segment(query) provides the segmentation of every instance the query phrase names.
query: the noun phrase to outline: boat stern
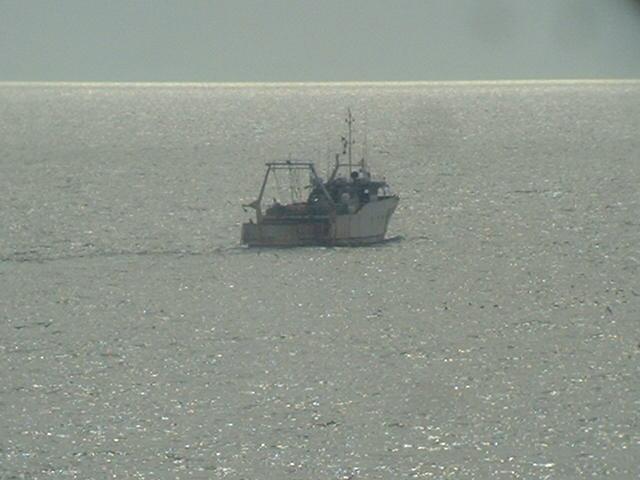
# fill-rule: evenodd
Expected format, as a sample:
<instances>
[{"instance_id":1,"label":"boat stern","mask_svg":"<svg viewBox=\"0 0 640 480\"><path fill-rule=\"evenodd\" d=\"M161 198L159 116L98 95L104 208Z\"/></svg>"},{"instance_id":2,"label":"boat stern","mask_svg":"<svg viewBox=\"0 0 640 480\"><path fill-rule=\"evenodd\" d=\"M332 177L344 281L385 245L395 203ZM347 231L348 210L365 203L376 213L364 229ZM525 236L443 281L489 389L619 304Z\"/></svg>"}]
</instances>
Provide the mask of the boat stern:
<instances>
[{"instance_id":1,"label":"boat stern","mask_svg":"<svg viewBox=\"0 0 640 480\"><path fill-rule=\"evenodd\" d=\"M331 239L330 230L330 223L326 220L321 221L309 222L273 223L254 223L250 222L242 224L241 237L241 243L251 246L278 247L283 247L309 245L323 245L329 243Z\"/></svg>"}]
</instances>

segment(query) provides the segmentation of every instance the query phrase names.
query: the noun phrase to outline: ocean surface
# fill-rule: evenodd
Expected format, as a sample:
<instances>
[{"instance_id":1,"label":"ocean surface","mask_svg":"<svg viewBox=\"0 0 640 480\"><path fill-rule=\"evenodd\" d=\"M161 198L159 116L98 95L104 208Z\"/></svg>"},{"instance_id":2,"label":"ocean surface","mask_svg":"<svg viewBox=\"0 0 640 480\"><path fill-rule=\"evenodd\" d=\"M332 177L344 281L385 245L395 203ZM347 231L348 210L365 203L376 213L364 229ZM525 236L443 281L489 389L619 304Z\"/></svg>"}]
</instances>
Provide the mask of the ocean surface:
<instances>
[{"instance_id":1,"label":"ocean surface","mask_svg":"<svg viewBox=\"0 0 640 480\"><path fill-rule=\"evenodd\" d=\"M395 479L399 478L530 479L639 478L640 465L640 82L560 82L329 84L0 84L0 479L209 479ZM321 172L339 147L347 106L357 119L357 150L366 147L373 172L385 177L402 199L388 231L396 241L365 248L248 249L239 245L240 224L252 216L239 206L256 197L266 161L289 158L315 160Z\"/></svg>"}]
</instances>

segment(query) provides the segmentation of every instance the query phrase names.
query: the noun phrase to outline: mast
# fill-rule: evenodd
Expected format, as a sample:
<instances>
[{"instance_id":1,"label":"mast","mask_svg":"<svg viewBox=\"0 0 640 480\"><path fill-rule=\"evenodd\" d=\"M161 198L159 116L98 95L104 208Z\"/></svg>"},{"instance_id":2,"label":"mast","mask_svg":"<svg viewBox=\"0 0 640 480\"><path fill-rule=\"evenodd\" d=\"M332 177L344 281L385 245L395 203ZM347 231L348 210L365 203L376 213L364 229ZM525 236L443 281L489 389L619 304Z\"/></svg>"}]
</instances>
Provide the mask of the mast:
<instances>
[{"instance_id":1,"label":"mast","mask_svg":"<svg viewBox=\"0 0 640 480\"><path fill-rule=\"evenodd\" d=\"M348 125L348 154L349 176L352 171L352 143L353 145L352 136L352 127L353 119L350 108L348 108L348 116L346 121Z\"/></svg>"}]
</instances>

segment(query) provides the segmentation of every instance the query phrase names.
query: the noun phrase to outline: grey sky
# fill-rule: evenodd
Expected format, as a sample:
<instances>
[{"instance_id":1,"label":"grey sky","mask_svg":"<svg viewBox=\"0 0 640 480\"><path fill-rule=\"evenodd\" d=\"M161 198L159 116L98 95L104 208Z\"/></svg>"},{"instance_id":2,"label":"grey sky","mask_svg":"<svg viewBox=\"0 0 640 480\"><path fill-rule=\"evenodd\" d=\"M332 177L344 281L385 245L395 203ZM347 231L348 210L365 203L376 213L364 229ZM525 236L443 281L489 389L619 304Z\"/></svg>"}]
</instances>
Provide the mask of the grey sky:
<instances>
[{"instance_id":1,"label":"grey sky","mask_svg":"<svg viewBox=\"0 0 640 480\"><path fill-rule=\"evenodd\" d=\"M189 0L0 0L0 80L159 81L301 81L519 79L542 78L640 78L640 2L633 0Z\"/></svg>"}]
</instances>

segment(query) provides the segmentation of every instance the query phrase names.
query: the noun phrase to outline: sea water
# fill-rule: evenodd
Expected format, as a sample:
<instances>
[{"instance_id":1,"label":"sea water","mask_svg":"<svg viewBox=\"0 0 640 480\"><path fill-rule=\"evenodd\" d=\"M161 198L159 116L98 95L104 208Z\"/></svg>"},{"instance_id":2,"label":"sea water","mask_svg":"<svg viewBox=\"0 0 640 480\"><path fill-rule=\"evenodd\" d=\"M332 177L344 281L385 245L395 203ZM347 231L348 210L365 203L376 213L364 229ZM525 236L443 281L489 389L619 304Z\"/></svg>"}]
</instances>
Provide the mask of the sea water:
<instances>
[{"instance_id":1,"label":"sea water","mask_svg":"<svg viewBox=\"0 0 640 480\"><path fill-rule=\"evenodd\" d=\"M640 471L640 82L548 82L401 84L0 84L0 479L77 478L389 479L398 478L636 478ZM356 156L366 153L373 172L386 178L401 199L388 233L400 240L368 248L249 249L239 246L240 224L252 216L239 207L257 197L265 161L292 158L314 161L322 173L340 147L348 106L356 118Z\"/></svg>"}]
</instances>

